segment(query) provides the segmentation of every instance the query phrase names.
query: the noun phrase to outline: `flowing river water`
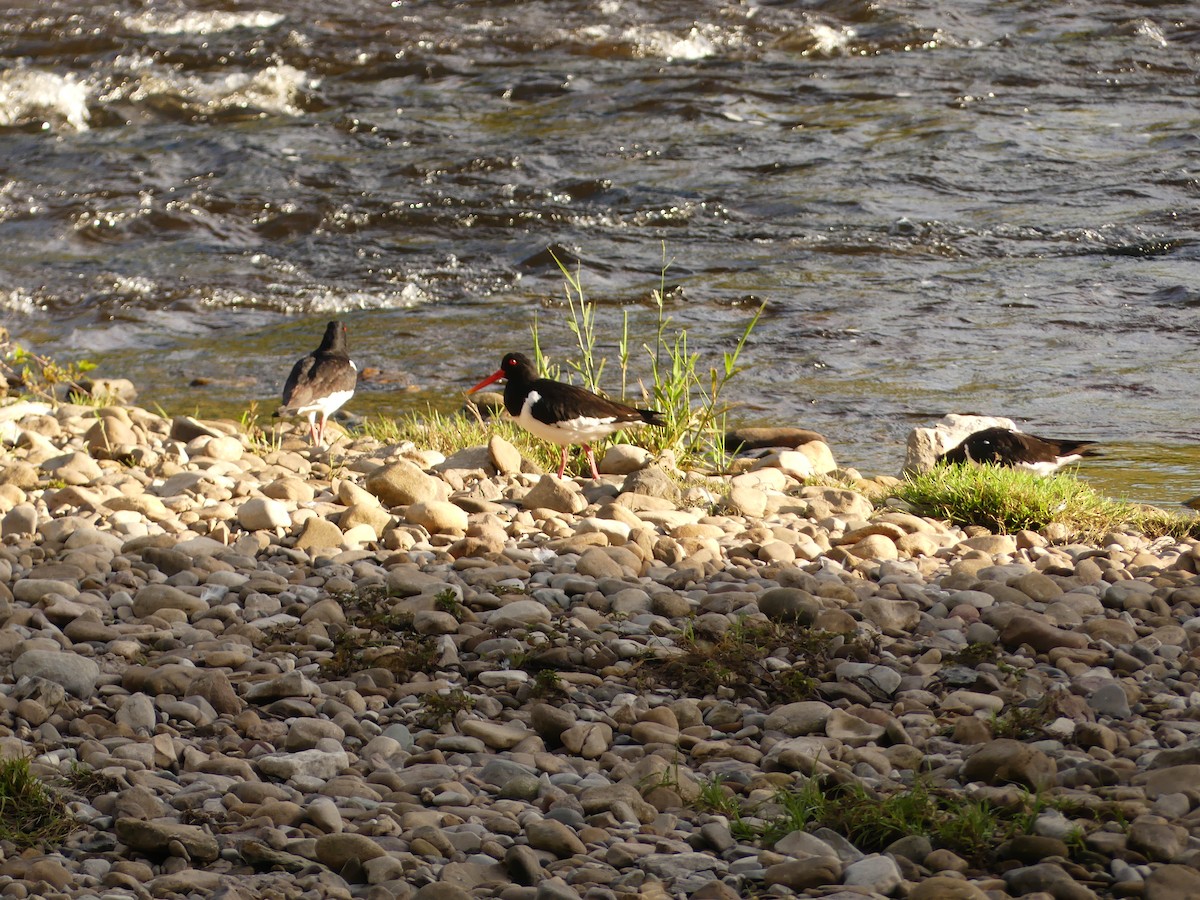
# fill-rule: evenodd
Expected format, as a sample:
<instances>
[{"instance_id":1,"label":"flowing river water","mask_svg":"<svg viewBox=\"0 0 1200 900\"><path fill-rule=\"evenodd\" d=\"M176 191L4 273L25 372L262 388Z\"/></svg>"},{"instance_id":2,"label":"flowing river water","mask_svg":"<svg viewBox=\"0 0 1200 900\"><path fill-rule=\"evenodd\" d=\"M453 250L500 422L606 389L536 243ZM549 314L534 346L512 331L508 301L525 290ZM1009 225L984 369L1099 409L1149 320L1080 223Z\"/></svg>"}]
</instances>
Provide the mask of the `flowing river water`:
<instances>
[{"instance_id":1,"label":"flowing river water","mask_svg":"<svg viewBox=\"0 0 1200 900\"><path fill-rule=\"evenodd\" d=\"M1200 17L1188 2L654 2L535 0L523 2L95 2L9 0L0 7L0 311L16 341L59 358L97 361L102 375L132 377L146 407L236 416L254 400L271 409L292 361L314 347L329 317L347 320L355 359L372 371L348 409L373 414L459 406L463 390L494 369L503 351L529 348L536 316L544 349L561 358L574 342L563 320L563 279L549 250L566 259L597 306L601 349L612 356L625 314L636 345L654 334L653 291L665 283L667 311L709 367L766 303L730 392L739 422L798 425L825 433L840 463L871 473L899 471L908 430L953 411L1009 415L1031 432L1101 440L1108 455L1079 469L1106 493L1169 506L1200 493L1200 360Z\"/></svg>"}]
</instances>

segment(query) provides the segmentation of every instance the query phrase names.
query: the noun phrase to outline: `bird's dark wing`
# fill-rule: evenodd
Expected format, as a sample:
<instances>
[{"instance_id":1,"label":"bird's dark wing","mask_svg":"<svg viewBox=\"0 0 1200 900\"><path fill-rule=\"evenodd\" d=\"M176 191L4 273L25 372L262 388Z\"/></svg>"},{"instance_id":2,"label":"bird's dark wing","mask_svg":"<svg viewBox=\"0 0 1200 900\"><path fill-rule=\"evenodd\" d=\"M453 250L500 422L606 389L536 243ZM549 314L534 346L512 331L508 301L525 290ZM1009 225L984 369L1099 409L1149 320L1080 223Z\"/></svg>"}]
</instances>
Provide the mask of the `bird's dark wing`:
<instances>
[{"instance_id":1,"label":"bird's dark wing","mask_svg":"<svg viewBox=\"0 0 1200 900\"><path fill-rule=\"evenodd\" d=\"M608 399L579 387L563 382L557 382L547 379L539 379L531 384L531 390L536 391L540 397L531 411L535 418L548 424L566 421L582 416L598 419L611 419L616 422L648 421L640 410Z\"/></svg>"},{"instance_id":2,"label":"bird's dark wing","mask_svg":"<svg viewBox=\"0 0 1200 900\"><path fill-rule=\"evenodd\" d=\"M311 376L316 364L316 355L310 354L297 361L293 367L285 383L282 396L282 400L284 408L291 408L305 405L313 399L311 387Z\"/></svg>"}]
</instances>

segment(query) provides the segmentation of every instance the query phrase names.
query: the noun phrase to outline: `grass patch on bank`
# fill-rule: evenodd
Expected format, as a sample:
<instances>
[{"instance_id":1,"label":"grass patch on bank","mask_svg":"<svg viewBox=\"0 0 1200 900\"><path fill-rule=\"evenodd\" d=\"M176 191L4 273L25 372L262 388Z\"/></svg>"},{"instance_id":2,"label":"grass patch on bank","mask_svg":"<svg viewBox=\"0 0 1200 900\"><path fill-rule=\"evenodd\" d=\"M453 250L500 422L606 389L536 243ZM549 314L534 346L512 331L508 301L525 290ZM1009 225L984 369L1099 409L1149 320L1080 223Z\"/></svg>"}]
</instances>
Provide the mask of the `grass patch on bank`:
<instances>
[{"instance_id":1,"label":"grass patch on bank","mask_svg":"<svg viewBox=\"0 0 1200 900\"><path fill-rule=\"evenodd\" d=\"M982 799L963 795L960 791L936 789L920 778L907 790L879 794L854 781L842 783L827 777L811 777L791 789L780 789L773 798L754 809L746 809L741 799L718 782L701 791L700 805L731 818L731 831L740 841L758 841L769 848L791 832L830 828L865 853L879 853L901 838L916 835L927 837L935 848L944 848L978 864L993 858L1001 843L1032 831L1033 823L1046 804L1041 796L1025 795L1021 803L1010 808L999 806Z\"/></svg>"},{"instance_id":2,"label":"grass patch on bank","mask_svg":"<svg viewBox=\"0 0 1200 900\"><path fill-rule=\"evenodd\" d=\"M927 515L962 526L977 525L997 533L1013 533L1026 529L1037 531L1052 523L1061 524L1079 538L1095 540L1112 531L1129 527L1151 538L1166 536L1179 537L1200 535L1200 523L1193 517L1104 497L1093 488L1070 474L1041 476L1026 471L990 465L939 466L926 473L911 475L889 493Z\"/></svg>"},{"instance_id":3,"label":"grass patch on bank","mask_svg":"<svg viewBox=\"0 0 1200 900\"><path fill-rule=\"evenodd\" d=\"M816 695L820 682L834 680L833 671L837 664L851 658L865 657L870 651L863 641L847 635L838 635L794 623L739 621L720 636L699 636L690 628L675 640L682 654L664 658L648 657L641 661L638 676L639 685L646 690L668 688L689 696L717 695L722 689L733 690L738 696L767 706L810 699ZM766 662L779 648L786 648L793 665L780 669L769 667Z\"/></svg>"},{"instance_id":4,"label":"grass patch on bank","mask_svg":"<svg viewBox=\"0 0 1200 900\"><path fill-rule=\"evenodd\" d=\"M74 828L74 823L67 811L65 802L45 785L42 780L31 772L29 758L14 758L0 761L0 840L10 841L22 849L61 843Z\"/></svg>"},{"instance_id":5,"label":"grass patch on bank","mask_svg":"<svg viewBox=\"0 0 1200 900\"><path fill-rule=\"evenodd\" d=\"M556 447L531 435L510 419L498 417L491 421L465 413L445 413L429 409L423 412L412 412L396 418L371 417L364 420L357 432L386 444L410 441L421 449L437 451L447 456L465 448L487 445L491 435L499 436L515 446L522 458L536 464L545 471L557 471L559 455Z\"/></svg>"}]
</instances>

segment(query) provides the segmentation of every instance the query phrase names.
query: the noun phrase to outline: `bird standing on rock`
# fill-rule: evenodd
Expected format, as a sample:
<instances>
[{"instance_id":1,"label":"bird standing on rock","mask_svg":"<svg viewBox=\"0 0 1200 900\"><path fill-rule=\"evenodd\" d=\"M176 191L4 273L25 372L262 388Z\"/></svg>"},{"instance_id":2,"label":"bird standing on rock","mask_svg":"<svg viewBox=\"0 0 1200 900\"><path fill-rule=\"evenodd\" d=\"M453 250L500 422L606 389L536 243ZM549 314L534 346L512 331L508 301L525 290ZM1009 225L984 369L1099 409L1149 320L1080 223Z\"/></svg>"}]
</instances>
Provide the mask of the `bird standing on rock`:
<instances>
[{"instance_id":1,"label":"bird standing on rock","mask_svg":"<svg viewBox=\"0 0 1200 900\"><path fill-rule=\"evenodd\" d=\"M356 388L358 376L357 366L349 357L346 343L347 329L344 323L335 320L328 323L319 348L296 362L285 384L282 397L283 405L274 415L302 415L308 417L310 438L314 446L323 444L326 422L330 415L350 400Z\"/></svg>"},{"instance_id":2,"label":"bird standing on rock","mask_svg":"<svg viewBox=\"0 0 1200 900\"><path fill-rule=\"evenodd\" d=\"M645 424L665 426L666 422L658 411L636 408L612 401L577 386L539 377L530 360L519 352L509 352L503 358L499 370L470 389L467 393L474 393L501 379L506 379L503 395L506 411L527 431L562 448L558 477L563 477L567 460L567 446L574 444L582 444L594 479L600 480L591 444L627 427Z\"/></svg>"},{"instance_id":3,"label":"bird standing on rock","mask_svg":"<svg viewBox=\"0 0 1200 900\"><path fill-rule=\"evenodd\" d=\"M1045 438L1000 427L993 427L976 432L966 437L962 442L939 457L938 463L959 464L970 462L996 465L1027 470L1040 475L1046 475L1085 456L1099 456L1099 451L1092 448L1094 441Z\"/></svg>"}]
</instances>

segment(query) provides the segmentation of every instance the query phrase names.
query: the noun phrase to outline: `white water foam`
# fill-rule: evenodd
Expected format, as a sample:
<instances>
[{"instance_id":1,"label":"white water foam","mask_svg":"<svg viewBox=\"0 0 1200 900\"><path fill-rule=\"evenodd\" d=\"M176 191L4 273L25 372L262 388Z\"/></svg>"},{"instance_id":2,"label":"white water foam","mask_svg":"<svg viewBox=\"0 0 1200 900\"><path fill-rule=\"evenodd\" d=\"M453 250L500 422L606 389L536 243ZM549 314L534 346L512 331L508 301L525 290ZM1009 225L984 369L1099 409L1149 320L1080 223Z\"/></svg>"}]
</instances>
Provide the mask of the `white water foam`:
<instances>
[{"instance_id":1,"label":"white water foam","mask_svg":"<svg viewBox=\"0 0 1200 900\"><path fill-rule=\"evenodd\" d=\"M207 12L192 11L181 16L173 16L152 10L147 11L125 18L124 23L129 30L150 34L186 34L205 35L227 32L237 28L266 29L274 26L285 18L284 14L262 11L251 11L238 13L217 11Z\"/></svg>"},{"instance_id":2,"label":"white water foam","mask_svg":"<svg viewBox=\"0 0 1200 900\"><path fill-rule=\"evenodd\" d=\"M667 31L639 26L625 29L620 36L621 40L632 45L635 56L660 58L670 61L691 61L712 57L726 51L740 49L745 46L745 37L740 29L728 29L709 24L696 24L683 36Z\"/></svg>"},{"instance_id":3,"label":"white water foam","mask_svg":"<svg viewBox=\"0 0 1200 900\"><path fill-rule=\"evenodd\" d=\"M822 24L814 24L808 27L814 42L813 48L806 52L827 55L844 52L856 35L855 29L845 26L835 28Z\"/></svg>"},{"instance_id":4,"label":"white water foam","mask_svg":"<svg viewBox=\"0 0 1200 900\"><path fill-rule=\"evenodd\" d=\"M1143 19L1138 22L1136 26L1135 33L1141 37L1147 38L1158 46L1164 48L1168 47L1169 43L1163 29L1153 22L1148 20Z\"/></svg>"},{"instance_id":5,"label":"white water foam","mask_svg":"<svg viewBox=\"0 0 1200 900\"><path fill-rule=\"evenodd\" d=\"M203 86L199 95L208 94L207 103L224 108L246 104L267 112L285 115L298 115L303 112L296 104L298 94L303 90L314 88L320 83L303 71L289 65L273 65L253 74L236 73Z\"/></svg>"},{"instance_id":6,"label":"white water foam","mask_svg":"<svg viewBox=\"0 0 1200 900\"><path fill-rule=\"evenodd\" d=\"M10 313L27 316L34 316L43 311L44 307L24 288L18 287L0 292L0 310Z\"/></svg>"},{"instance_id":7,"label":"white water foam","mask_svg":"<svg viewBox=\"0 0 1200 900\"><path fill-rule=\"evenodd\" d=\"M137 74L134 78L119 84L100 98L101 102L108 103L124 100L138 104L160 97L178 97L185 103L200 107L200 112L217 112L238 108L254 109L277 115L301 115L304 111L298 106L300 92L317 88L321 81L290 65L271 65L257 72L234 72L206 80L198 76L185 75L144 58L124 57L119 61Z\"/></svg>"},{"instance_id":8,"label":"white water foam","mask_svg":"<svg viewBox=\"0 0 1200 900\"><path fill-rule=\"evenodd\" d=\"M77 131L88 130L88 87L70 75L61 75L47 71L18 68L0 72L0 126L11 126L41 122L48 131L58 125L64 125Z\"/></svg>"}]
</instances>

